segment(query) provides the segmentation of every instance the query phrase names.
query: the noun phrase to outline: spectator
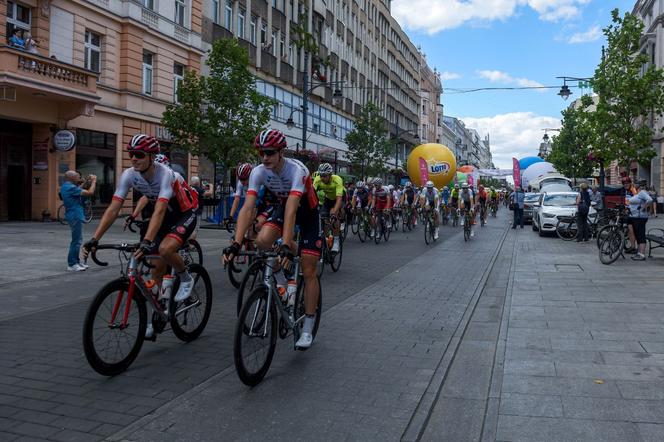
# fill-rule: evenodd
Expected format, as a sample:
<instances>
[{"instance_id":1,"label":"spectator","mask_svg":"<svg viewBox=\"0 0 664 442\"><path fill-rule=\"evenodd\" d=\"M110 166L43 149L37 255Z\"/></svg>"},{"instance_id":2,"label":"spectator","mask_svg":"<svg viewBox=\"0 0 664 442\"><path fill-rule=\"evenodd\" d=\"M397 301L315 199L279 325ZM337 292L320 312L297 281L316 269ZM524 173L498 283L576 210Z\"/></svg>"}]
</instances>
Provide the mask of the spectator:
<instances>
[{"instance_id":1,"label":"spectator","mask_svg":"<svg viewBox=\"0 0 664 442\"><path fill-rule=\"evenodd\" d=\"M18 28L14 28L12 35L9 40L9 45L13 47L15 47L19 49L25 49L25 43L22 37L22 30Z\"/></svg>"},{"instance_id":2,"label":"spectator","mask_svg":"<svg viewBox=\"0 0 664 442\"><path fill-rule=\"evenodd\" d=\"M604 208L603 195L600 191L598 186L593 186L591 200L595 205L594 207L597 212L602 212Z\"/></svg>"},{"instance_id":3,"label":"spectator","mask_svg":"<svg viewBox=\"0 0 664 442\"><path fill-rule=\"evenodd\" d=\"M645 255L646 237L646 225L649 215L649 206L653 200L645 190L645 180L638 180L636 183L636 193L628 199L630 212L630 222L633 228L634 234L638 247L638 251L631 259L642 261L646 259Z\"/></svg>"},{"instance_id":4,"label":"spectator","mask_svg":"<svg viewBox=\"0 0 664 442\"><path fill-rule=\"evenodd\" d=\"M24 47L27 51L33 54L38 54L38 48L37 50L38 45L36 41L32 37L31 33L27 31L23 32Z\"/></svg>"},{"instance_id":5,"label":"spectator","mask_svg":"<svg viewBox=\"0 0 664 442\"><path fill-rule=\"evenodd\" d=\"M84 208L81 199L82 196L93 196L95 191L97 177L93 175L89 176L92 180L89 189L85 189L80 186L83 182L79 173L70 169L65 174L65 182L59 191L65 207L65 217L70 227L72 236L69 249L67 271L80 271L85 270L88 266L80 264L79 253L82 242L82 226L84 219Z\"/></svg>"},{"instance_id":6,"label":"spectator","mask_svg":"<svg viewBox=\"0 0 664 442\"><path fill-rule=\"evenodd\" d=\"M523 215L525 195L522 188L518 187L511 195L511 202L513 206L514 210L514 219L512 229L516 229L518 223L523 230L524 227L524 219Z\"/></svg>"},{"instance_id":7,"label":"spectator","mask_svg":"<svg viewBox=\"0 0 664 442\"><path fill-rule=\"evenodd\" d=\"M590 235L588 223L588 216L592 198L586 182L580 184L580 191L576 198L577 214L577 235L576 242L589 241Z\"/></svg>"},{"instance_id":8,"label":"spectator","mask_svg":"<svg viewBox=\"0 0 664 442\"><path fill-rule=\"evenodd\" d=\"M201 220L204 206L203 199L209 197L209 192L204 189L201 185L201 182L198 176L192 176L190 180L190 186L197 192L198 196L198 208L196 211L197 220L196 233L191 237L195 238L196 235L201 224Z\"/></svg>"},{"instance_id":9,"label":"spectator","mask_svg":"<svg viewBox=\"0 0 664 442\"><path fill-rule=\"evenodd\" d=\"M652 205L651 206L651 216L652 214L655 218L659 217L657 215L657 206L658 196L657 191L656 191L654 186L652 186L649 191L649 195L653 201Z\"/></svg>"}]
</instances>

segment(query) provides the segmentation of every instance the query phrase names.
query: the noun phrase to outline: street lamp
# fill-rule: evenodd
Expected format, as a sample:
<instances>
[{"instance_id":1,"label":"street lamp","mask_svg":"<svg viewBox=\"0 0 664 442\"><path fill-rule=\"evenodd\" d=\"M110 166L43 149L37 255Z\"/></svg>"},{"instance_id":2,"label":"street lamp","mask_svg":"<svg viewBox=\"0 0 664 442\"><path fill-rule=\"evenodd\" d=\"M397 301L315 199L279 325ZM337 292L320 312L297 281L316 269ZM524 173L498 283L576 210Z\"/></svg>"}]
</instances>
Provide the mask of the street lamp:
<instances>
[{"instance_id":1,"label":"street lamp","mask_svg":"<svg viewBox=\"0 0 664 442\"><path fill-rule=\"evenodd\" d=\"M583 87L586 83L588 85L592 82L593 78L586 78L572 77L562 76L555 78L563 79L563 85L560 90L558 94L560 96L566 101L573 93L567 85L567 81L579 81L579 87ZM584 81L585 83L580 83Z\"/></svg>"},{"instance_id":2,"label":"street lamp","mask_svg":"<svg viewBox=\"0 0 664 442\"><path fill-rule=\"evenodd\" d=\"M302 109L292 109L292 110L285 124L288 129L292 129L296 125L292 117L296 111L302 113ZM333 103L336 104L343 98L343 91L339 88L335 88L333 95ZM308 92L312 91L317 87L328 83L321 83L311 88Z\"/></svg>"}]
</instances>

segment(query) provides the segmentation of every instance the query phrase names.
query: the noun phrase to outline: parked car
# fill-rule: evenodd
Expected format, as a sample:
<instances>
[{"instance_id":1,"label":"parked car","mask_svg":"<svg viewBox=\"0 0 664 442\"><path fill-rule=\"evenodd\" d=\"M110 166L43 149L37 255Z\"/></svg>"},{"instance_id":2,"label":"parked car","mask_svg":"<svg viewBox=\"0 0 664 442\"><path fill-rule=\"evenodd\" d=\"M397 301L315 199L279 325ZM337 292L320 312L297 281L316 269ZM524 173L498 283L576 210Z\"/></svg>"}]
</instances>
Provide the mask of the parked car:
<instances>
[{"instance_id":1,"label":"parked car","mask_svg":"<svg viewBox=\"0 0 664 442\"><path fill-rule=\"evenodd\" d=\"M538 201L534 203L532 227L532 231L537 231L541 237L547 232L555 232L559 216L575 216L577 209L576 204L577 192L552 192L550 193L542 193ZM596 211L591 206L589 214L594 214Z\"/></svg>"},{"instance_id":2,"label":"parked car","mask_svg":"<svg viewBox=\"0 0 664 442\"><path fill-rule=\"evenodd\" d=\"M533 204L538 201L539 201L540 193L526 193L524 200L524 223L531 223L533 215Z\"/></svg>"}]
</instances>

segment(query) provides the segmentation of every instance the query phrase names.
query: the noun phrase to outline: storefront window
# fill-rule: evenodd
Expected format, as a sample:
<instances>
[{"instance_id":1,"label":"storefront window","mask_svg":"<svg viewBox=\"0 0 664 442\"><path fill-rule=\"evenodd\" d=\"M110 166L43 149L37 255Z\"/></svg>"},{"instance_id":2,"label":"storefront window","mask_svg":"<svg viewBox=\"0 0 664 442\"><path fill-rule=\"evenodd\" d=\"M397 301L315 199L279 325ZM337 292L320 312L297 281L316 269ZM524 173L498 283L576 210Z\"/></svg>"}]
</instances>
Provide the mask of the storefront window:
<instances>
[{"instance_id":1,"label":"storefront window","mask_svg":"<svg viewBox=\"0 0 664 442\"><path fill-rule=\"evenodd\" d=\"M115 175L116 135L109 133L79 129L77 133L76 162L76 167L83 177L91 174L96 175L98 180L94 199L93 203L95 207L106 207L111 201L115 186Z\"/></svg>"}]
</instances>

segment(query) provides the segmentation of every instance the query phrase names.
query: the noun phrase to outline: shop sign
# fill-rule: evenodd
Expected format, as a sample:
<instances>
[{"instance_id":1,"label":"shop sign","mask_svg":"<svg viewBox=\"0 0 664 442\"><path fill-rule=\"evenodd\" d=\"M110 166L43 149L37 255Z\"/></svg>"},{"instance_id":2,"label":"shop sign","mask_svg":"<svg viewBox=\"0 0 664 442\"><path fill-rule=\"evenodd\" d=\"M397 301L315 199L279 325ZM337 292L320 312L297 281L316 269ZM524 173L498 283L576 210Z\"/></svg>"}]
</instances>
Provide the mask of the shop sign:
<instances>
[{"instance_id":1,"label":"shop sign","mask_svg":"<svg viewBox=\"0 0 664 442\"><path fill-rule=\"evenodd\" d=\"M48 170L48 144L46 139L46 142L37 142L33 143L33 170Z\"/></svg>"},{"instance_id":2,"label":"shop sign","mask_svg":"<svg viewBox=\"0 0 664 442\"><path fill-rule=\"evenodd\" d=\"M54 148L58 151L65 152L70 150L75 146L76 138L73 132L68 130L59 130L54 134L53 139L53 144Z\"/></svg>"}]
</instances>

